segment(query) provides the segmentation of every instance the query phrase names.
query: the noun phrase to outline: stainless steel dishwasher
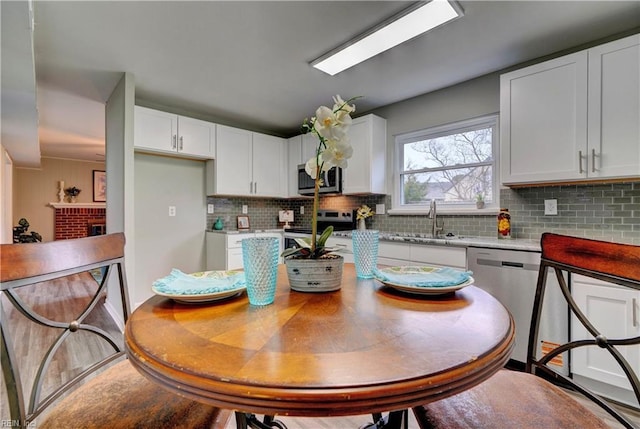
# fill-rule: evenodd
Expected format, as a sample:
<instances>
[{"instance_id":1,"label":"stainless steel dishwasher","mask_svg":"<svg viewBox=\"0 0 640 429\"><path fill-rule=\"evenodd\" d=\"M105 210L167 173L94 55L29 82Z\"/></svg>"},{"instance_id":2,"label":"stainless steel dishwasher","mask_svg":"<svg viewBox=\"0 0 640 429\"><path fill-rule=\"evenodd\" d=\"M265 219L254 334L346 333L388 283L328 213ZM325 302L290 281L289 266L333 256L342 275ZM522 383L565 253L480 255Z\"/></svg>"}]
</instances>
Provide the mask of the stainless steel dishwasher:
<instances>
[{"instance_id":1,"label":"stainless steel dishwasher","mask_svg":"<svg viewBox=\"0 0 640 429\"><path fill-rule=\"evenodd\" d=\"M516 326L516 344L511 358L520 363L526 362L528 338L541 254L536 252L469 247L467 251L468 269L472 271L476 286L492 294L512 313ZM538 354L542 353L554 344L566 342L569 331L568 313L567 306L557 285L555 273L549 271L545 301L542 311L542 320L539 333ZM568 363L566 359L554 359L559 373L568 374Z\"/></svg>"}]
</instances>

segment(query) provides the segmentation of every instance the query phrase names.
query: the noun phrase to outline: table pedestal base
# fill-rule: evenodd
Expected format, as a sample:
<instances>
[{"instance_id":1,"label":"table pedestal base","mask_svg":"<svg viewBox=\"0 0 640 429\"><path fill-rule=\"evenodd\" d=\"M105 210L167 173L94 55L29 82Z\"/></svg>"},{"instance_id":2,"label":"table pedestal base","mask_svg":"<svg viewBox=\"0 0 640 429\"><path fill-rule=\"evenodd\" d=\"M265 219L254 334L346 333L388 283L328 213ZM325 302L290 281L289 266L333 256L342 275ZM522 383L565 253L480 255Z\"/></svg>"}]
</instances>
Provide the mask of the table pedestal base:
<instances>
[{"instance_id":1,"label":"table pedestal base","mask_svg":"<svg viewBox=\"0 0 640 429\"><path fill-rule=\"evenodd\" d=\"M408 429L408 410L392 411L386 417L379 413L372 414L374 423L368 423L359 427L359 429ZM249 413L235 412L236 424L237 429L246 429L250 428L255 429L287 429L287 426L281 421L277 420L272 416L265 416L261 422L256 415Z\"/></svg>"}]
</instances>

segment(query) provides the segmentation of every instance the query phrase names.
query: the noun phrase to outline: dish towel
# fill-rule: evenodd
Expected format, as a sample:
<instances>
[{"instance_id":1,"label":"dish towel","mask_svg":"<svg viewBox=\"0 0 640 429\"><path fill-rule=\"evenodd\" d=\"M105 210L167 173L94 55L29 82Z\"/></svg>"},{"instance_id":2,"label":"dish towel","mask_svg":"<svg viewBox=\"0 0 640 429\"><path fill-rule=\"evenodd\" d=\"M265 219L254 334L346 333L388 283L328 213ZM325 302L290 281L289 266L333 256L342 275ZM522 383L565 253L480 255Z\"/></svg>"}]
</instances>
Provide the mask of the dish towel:
<instances>
[{"instance_id":1,"label":"dish towel","mask_svg":"<svg viewBox=\"0 0 640 429\"><path fill-rule=\"evenodd\" d=\"M188 295L195 295L216 293L239 288L246 285L245 276L244 272L231 273L227 272L210 272L202 276L198 276L186 274L179 270L174 268L168 276L157 280L153 283L153 287L156 291L167 294Z\"/></svg>"},{"instance_id":2,"label":"dish towel","mask_svg":"<svg viewBox=\"0 0 640 429\"><path fill-rule=\"evenodd\" d=\"M445 287L458 285L468 280L471 276L472 272L468 271L462 271L447 267L434 269L432 271L422 270L418 267L408 267L404 269L401 268L396 271L392 269L380 270L376 269L373 274L378 280L395 284L407 286L424 287Z\"/></svg>"}]
</instances>

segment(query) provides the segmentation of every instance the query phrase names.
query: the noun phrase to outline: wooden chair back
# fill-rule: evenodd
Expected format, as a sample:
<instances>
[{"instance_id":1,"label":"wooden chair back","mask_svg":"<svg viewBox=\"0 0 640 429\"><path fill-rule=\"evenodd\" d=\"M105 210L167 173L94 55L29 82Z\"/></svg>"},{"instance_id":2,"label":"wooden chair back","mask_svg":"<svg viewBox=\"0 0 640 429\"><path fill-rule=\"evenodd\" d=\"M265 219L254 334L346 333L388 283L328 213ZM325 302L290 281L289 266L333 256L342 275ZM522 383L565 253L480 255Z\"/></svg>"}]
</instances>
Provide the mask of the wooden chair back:
<instances>
[{"instance_id":1,"label":"wooden chair back","mask_svg":"<svg viewBox=\"0 0 640 429\"><path fill-rule=\"evenodd\" d=\"M548 233L544 233L541 239L542 254L529 339L526 371L550 379L557 384L578 391L595 403L628 428L637 427L600 396L589 389L577 383L573 379L554 370L550 364L555 357L577 349L596 347L608 352L624 373L640 406L640 386L637 362L630 363L621 351L626 347L637 347L640 343L640 336L608 338L587 316L584 310L577 305L573 297L567 280L576 275L580 275L614 284L624 288L640 291L640 246L607 242ZM573 340L559 346L544 355L536 357L538 341L538 332L541 320L543 301L547 284L547 277L550 272L555 273L559 286L566 301L573 320L581 324L589 334L589 338ZM637 324L637 308L633 308L633 323ZM638 305L634 300L634 307Z\"/></svg>"},{"instance_id":2,"label":"wooden chair back","mask_svg":"<svg viewBox=\"0 0 640 429\"><path fill-rule=\"evenodd\" d=\"M120 340L116 339L102 328L89 323L87 319L91 312L105 296L109 279L115 276L119 285L118 289L125 323L129 313L126 279L124 268L124 252L125 238L123 232L101 236L41 243L15 244L3 244L0 248L0 288L3 307L1 317L1 355L3 376L8 398L11 421L25 428L50 405L74 386L91 374L124 355ZM54 320L41 311L43 306L60 304L55 302L43 302L36 305L27 303L21 295L21 290L27 286L34 288L52 287L51 281L65 277L84 273L92 270L100 280L96 282L95 293L89 298L81 311L65 321ZM50 368L55 354L75 332L85 332L99 337L106 342L110 351L107 356L102 356L72 378L56 387L43 398L42 392L43 382ZM57 336L42 358L30 387L24 385L19 363L22 356L16 355L14 345L23 340L10 326L10 318L4 310L9 303L14 317L18 317L18 312L32 323L57 330Z\"/></svg>"}]
</instances>

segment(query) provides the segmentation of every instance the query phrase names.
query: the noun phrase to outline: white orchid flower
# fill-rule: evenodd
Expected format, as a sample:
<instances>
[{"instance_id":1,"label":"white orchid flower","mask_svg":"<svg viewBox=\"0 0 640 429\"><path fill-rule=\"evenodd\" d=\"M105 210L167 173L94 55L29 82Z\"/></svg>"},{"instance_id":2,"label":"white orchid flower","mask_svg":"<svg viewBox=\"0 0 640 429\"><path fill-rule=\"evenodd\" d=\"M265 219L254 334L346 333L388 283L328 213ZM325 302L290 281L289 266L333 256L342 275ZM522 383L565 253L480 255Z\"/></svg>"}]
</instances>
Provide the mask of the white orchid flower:
<instances>
[{"instance_id":1,"label":"white orchid flower","mask_svg":"<svg viewBox=\"0 0 640 429\"><path fill-rule=\"evenodd\" d=\"M355 110L355 105L349 105L342 99L340 95L337 95L333 97L334 103L334 112L341 112L348 115L354 112Z\"/></svg>"},{"instance_id":2,"label":"white orchid flower","mask_svg":"<svg viewBox=\"0 0 640 429\"><path fill-rule=\"evenodd\" d=\"M317 176L317 171L318 169L316 157L314 156L306 162L305 166L305 170L308 175L313 179L315 180ZM324 171L328 171L333 166L329 164L331 163L323 162L322 169Z\"/></svg>"},{"instance_id":3,"label":"white orchid flower","mask_svg":"<svg viewBox=\"0 0 640 429\"><path fill-rule=\"evenodd\" d=\"M327 147L322 154L322 158L324 162L343 168L347 168L347 160L353 156L353 149L346 137L340 140L327 140Z\"/></svg>"}]
</instances>

